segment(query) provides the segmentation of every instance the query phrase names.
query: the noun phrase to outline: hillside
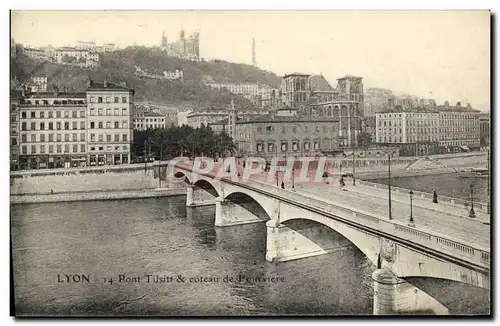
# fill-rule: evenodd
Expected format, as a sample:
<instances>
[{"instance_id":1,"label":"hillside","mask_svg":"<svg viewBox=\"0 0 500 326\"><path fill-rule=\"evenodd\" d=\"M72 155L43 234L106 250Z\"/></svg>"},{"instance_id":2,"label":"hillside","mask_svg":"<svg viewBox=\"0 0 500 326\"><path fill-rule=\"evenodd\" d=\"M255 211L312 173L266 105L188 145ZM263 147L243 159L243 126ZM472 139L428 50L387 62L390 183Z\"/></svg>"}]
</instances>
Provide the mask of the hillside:
<instances>
[{"instance_id":1,"label":"hillside","mask_svg":"<svg viewBox=\"0 0 500 326\"><path fill-rule=\"evenodd\" d=\"M204 75L210 75L217 81L242 82L259 82L277 87L279 79L276 75L245 64L236 64L223 61L199 62L191 62L181 59L167 56L158 49L139 47L130 47L123 50L119 50L101 56L101 67L91 70L71 66L48 63L39 63L22 56L11 59L11 80L16 78L21 82L28 80L30 75L47 75L49 82L48 89L57 84L60 88L66 87L71 90L80 90L85 89L88 77L100 82L106 76L108 81L117 83L125 80L128 86L136 90L136 101L147 100L171 105L206 106L218 107L228 105L233 97L236 104L245 107L251 107L250 101L238 96L232 96L226 91L211 90L200 81ZM160 74L166 70L182 69L184 73L184 81L160 79L151 79L134 75L135 70L134 66L138 66L151 73Z\"/></svg>"}]
</instances>

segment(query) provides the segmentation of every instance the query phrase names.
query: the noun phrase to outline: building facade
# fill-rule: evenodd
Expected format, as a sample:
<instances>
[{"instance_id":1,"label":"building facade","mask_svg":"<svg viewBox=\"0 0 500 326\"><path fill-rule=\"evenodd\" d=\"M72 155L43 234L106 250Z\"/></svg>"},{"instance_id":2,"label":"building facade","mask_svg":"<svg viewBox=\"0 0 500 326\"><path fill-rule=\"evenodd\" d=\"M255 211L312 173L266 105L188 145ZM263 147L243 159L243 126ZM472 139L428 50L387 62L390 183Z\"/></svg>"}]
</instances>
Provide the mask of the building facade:
<instances>
[{"instance_id":1,"label":"building facade","mask_svg":"<svg viewBox=\"0 0 500 326\"><path fill-rule=\"evenodd\" d=\"M490 113L480 114L480 145L481 147L490 146Z\"/></svg>"},{"instance_id":2,"label":"building facade","mask_svg":"<svg viewBox=\"0 0 500 326\"><path fill-rule=\"evenodd\" d=\"M151 112L144 112L140 113L134 114L133 118L133 122L134 130L138 130L141 131L151 129L164 128L167 126L166 121L166 117L160 114Z\"/></svg>"},{"instance_id":3,"label":"building facade","mask_svg":"<svg viewBox=\"0 0 500 326\"><path fill-rule=\"evenodd\" d=\"M20 100L22 96L21 91L11 91L10 98L10 170L19 170L19 158L20 154L19 145L19 116L20 118L19 108Z\"/></svg>"},{"instance_id":4,"label":"building facade","mask_svg":"<svg viewBox=\"0 0 500 326\"><path fill-rule=\"evenodd\" d=\"M86 95L87 101L88 129L87 129L89 161L89 166L100 165L123 164L130 163L131 146L133 142L133 132L132 113L134 90L128 88L124 85L119 86L105 81L101 84L90 82Z\"/></svg>"},{"instance_id":5,"label":"building facade","mask_svg":"<svg viewBox=\"0 0 500 326\"><path fill-rule=\"evenodd\" d=\"M433 154L474 150L480 147L479 140L480 140L479 129L479 113L471 109L458 107L440 106L435 112L429 111L385 112L376 114L376 143L391 146L398 146L402 155L410 155L421 156Z\"/></svg>"},{"instance_id":6,"label":"building facade","mask_svg":"<svg viewBox=\"0 0 500 326\"><path fill-rule=\"evenodd\" d=\"M60 93L56 87L53 92L42 92L25 95L19 102L20 146L19 167L23 169L33 169L56 168L86 166L87 159L86 108L85 93Z\"/></svg>"}]
</instances>

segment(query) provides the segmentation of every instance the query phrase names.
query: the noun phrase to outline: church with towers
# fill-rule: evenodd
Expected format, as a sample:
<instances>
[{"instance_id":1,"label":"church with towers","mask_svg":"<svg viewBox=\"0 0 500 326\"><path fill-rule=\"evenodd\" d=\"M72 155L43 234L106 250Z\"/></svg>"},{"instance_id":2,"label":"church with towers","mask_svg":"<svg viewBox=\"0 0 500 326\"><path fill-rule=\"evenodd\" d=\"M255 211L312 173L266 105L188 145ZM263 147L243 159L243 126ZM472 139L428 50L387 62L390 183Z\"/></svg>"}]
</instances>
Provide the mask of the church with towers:
<instances>
[{"instance_id":1,"label":"church with towers","mask_svg":"<svg viewBox=\"0 0 500 326\"><path fill-rule=\"evenodd\" d=\"M186 36L185 31L181 29L178 40L174 42L169 43L167 38L164 32L162 33L161 44L160 46L162 50L166 52L167 55L176 57L192 61L200 61L200 54L199 45L200 35L198 31L196 31L191 35Z\"/></svg>"}]
</instances>

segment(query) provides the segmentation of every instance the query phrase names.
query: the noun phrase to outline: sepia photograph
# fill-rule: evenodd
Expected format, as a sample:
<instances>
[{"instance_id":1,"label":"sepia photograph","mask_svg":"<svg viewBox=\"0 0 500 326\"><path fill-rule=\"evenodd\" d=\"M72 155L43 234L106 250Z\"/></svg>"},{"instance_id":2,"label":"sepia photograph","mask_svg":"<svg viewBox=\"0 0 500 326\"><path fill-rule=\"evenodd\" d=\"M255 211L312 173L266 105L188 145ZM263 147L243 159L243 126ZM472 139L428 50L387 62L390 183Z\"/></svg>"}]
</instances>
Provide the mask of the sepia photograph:
<instances>
[{"instance_id":1,"label":"sepia photograph","mask_svg":"<svg viewBox=\"0 0 500 326\"><path fill-rule=\"evenodd\" d=\"M331 10L10 10L10 100L9 104L11 316L16 317L152 317L399 316L491 316L492 179L491 128L492 11L484 10L345 11Z\"/></svg>"}]
</instances>

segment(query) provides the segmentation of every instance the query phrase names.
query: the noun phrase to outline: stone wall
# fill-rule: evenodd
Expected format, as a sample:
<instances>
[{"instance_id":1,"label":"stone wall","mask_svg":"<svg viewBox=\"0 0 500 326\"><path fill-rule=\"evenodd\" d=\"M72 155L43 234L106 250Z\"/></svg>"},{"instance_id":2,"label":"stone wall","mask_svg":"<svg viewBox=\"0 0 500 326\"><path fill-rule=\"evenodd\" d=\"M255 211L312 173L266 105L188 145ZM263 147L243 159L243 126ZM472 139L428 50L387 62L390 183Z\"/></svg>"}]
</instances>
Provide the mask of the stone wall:
<instances>
[{"instance_id":1,"label":"stone wall","mask_svg":"<svg viewBox=\"0 0 500 326\"><path fill-rule=\"evenodd\" d=\"M158 179L154 179L154 171L150 165L145 172L144 165L136 166L131 166L116 168L91 168L69 169L43 170L35 170L10 173L10 189L11 195L34 194L50 194L51 190L55 193L78 192L87 192L109 190L119 191L128 190L153 189L159 187Z\"/></svg>"}]
</instances>

